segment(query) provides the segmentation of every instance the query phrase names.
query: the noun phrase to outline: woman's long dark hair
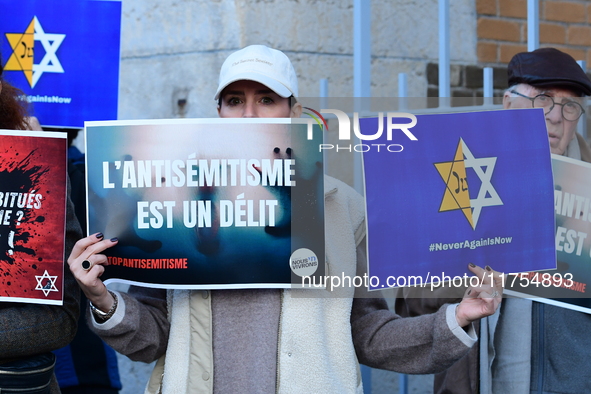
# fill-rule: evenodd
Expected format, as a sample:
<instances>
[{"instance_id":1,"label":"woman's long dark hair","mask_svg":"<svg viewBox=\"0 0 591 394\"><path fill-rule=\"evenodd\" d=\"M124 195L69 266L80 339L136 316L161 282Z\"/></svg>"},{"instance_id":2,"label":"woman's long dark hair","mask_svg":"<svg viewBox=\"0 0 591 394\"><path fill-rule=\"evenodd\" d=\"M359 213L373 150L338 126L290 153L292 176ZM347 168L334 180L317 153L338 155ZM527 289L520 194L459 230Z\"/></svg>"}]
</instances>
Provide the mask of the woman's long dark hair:
<instances>
[{"instance_id":1,"label":"woman's long dark hair","mask_svg":"<svg viewBox=\"0 0 591 394\"><path fill-rule=\"evenodd\" d=\"M0 117L0 129L26 130L30 127L27 122L28 110L28 102L24 99L25 95L21 90L11 85L2 78L3 68L1 62L0 63Z\"/></svg>"}]
</instances>

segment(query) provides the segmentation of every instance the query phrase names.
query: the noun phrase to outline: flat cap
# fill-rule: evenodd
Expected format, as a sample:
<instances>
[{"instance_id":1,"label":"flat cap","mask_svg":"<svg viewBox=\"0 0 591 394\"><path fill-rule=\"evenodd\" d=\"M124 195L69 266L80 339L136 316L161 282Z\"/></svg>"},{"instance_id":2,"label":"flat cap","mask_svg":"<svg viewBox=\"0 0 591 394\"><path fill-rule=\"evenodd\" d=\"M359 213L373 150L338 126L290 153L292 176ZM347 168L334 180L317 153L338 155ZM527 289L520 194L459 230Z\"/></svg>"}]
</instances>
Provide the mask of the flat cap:
<instances>
[{"instance_id":1,"label":"flat cap","mask_svg":"<svg viewBox=\"0 0 591 394\"><path fill-rule=\"evenodd\" d=\"M554 48L542 48L529 52L522 52L515 55L511 60L508 66L508 82L510 87L516 84L523 83L538 87L552 86L566 88L585 95L591 95L591 81L583 70L571 56Z\"/></svg>"}]
</instances>

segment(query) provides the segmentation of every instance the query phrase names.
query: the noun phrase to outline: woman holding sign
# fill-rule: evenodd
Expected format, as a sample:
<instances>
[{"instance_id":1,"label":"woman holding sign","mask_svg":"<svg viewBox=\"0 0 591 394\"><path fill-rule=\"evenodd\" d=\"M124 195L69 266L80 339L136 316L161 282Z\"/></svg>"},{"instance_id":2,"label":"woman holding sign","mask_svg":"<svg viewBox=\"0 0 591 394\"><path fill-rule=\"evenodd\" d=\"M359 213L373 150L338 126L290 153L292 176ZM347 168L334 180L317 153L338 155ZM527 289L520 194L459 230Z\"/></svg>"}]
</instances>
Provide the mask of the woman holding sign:
<instances>
[{"instance_id":1,"label":"woman holding sign","mask_svg":"<svg viewBox=\"0 0 591 394\"><path fill-rule=\"evenodd\" d=\"M0 392L43 392L60 393L53 372L55 357L51 351L67 345L72 339L76 332L79 307L79 290L69 268L64 266L64 277L55 277L54 281L63 281L63 305L4 302L0 303ZM35 118L27 118L27 105L22 99L24 93L7 82L3 77L3 67L0 63L0 128L10 130L32 130L31 122ZM7 241L7 236L2 236L0 242L3 246L0 250L3 281L0 287L3 298L19 285L17 280L11 280L7 267L22 263L15 259L12 248L16 246L16 241ZM82 235L79 224L73 212L73 206L68 195L66 224L65 255L69 255L75 243ZM23 263L20 270L28 275L44 276L42 253L38 250L27 249L40 234L28 234L29 242L19 241L21 251L26 249L33 257L34 264L27 266ZM14 176L15 163L6 163L6 151L2 151L4 167L0 167L3 178L2 186L7 187L6 179ZM41 233L45 240L49 241L51 234ZM6 228L5 219L1 224ZM53 286L60 282L50 282ZM48 222L43 228L49 228ZM32 391L37 387L40 391Z\"/></svg>"},{"instance_id":2,"label":"woman holding sign","mask_svg":"<svg viewBox=\"0 0 591 394\"><path fill-rule=\"evenodd\" d=\"M469 289L460 304L445 306L433 315L403 319L389 310L384 299L370 297L364 288L340 287L334 291L302 289L257 289L200 291L132 288L129 293L109 292L99 278L108 263L102 251L116 244L116 239L106 240L99 234L80 240L68 261L94 311L89 317L89 323L98 334L114 348L133 359L148 362L158 360L147 389L149 393L214 392L362 392L358 361L375 367L410 373L429 373L442 370L467 353L476 339L470 322L495 312L501 300L502 287L496 272L474 266L469 269L484 280L477 286ZM290 60L282 52L260 45L253 45L231 54L222 65L216 97L220 117L248 118L253 117L299 117L303 109L298 100L297 76ZM365 249L364 200L352 188L333 178L325 177L326 250L332 275L363 275L366 266ZM290 155L291 147L277 147L276 154Z\"/></svg>"}]
</instances>

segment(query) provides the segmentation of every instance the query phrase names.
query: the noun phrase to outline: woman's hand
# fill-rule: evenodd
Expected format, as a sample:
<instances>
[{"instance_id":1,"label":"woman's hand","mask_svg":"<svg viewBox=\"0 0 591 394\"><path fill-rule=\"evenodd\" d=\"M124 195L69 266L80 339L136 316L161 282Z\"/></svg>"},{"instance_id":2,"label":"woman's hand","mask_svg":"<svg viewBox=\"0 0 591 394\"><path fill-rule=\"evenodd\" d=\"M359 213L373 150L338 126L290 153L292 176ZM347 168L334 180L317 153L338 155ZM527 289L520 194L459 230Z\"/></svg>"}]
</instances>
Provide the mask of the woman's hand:
<instances>
[{"instance_id":1,"label":"woman's hand","mask_svg":"<svg viewBox=\"0 0 591 394\"><path fill-rule=\"evenodd\" d=\"M117 244L118 240L115 238L109 240L105 239L102 233L96 233L77 241L67 261L70 268L84 294L92 303L96 307L105 312L109 311L115 302L111 294L107 291L106 287L99 277L104 273L105 266L109 265L107 258L104 254L99 254L104 250Z\"/></svg>"},{"instance_id":2,"label":"woman's hand","mask_svg":"<svg viewBox=\"0 0 591 394\"><path fill-rule=\"evenodd\" d=\"M463 299L456 309L456 318L460 326L464 327L476 320L494 314L502 301L503 287L503 281L500 273L493 270L487 265L484 269L473 264L469 264L469 270L476 276L471 278L470 284L475 283L478 277L478 285L469 287L465 293Z\"/></svg>"}]
</instances>

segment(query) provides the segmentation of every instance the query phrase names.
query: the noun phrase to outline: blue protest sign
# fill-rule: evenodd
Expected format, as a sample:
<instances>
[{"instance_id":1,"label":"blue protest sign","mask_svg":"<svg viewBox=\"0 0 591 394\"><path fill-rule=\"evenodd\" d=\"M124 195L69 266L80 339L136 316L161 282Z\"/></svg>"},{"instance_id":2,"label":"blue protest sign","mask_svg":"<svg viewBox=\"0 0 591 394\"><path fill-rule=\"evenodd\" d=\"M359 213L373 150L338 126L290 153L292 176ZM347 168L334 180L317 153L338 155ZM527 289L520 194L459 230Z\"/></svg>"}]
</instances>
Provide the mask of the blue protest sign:
<instances>
[{"instance_id":1,"label":"blue protest sign","mask_svg":"<svg viewBox=\"0 0 591 394\"><path fill-rule=\"evenodd\" d=\"M46 0L0 0L2 11L0 15L1 51L4 68L4 78L24 92L41 124L46 126L82 128L85 120L112 120L117 118L120 41L121 3L112 1Z\"/></svg>"},{"instance_id":2,"label":"blue protest sign","mask_svg":"<svg viewBox=\"0 0 591 394\"><path fill-rule=\"evenodd\" d=\"M554 194L549 145L542 109L528 109L428 115L419 115L412 132L418 140L405 143L402 151L396 153L373 150L364 153L368 228L369 275L379 277L370 287L374 289L384 287L407 286L410 277L416 277L415 282L449 281L466 273L468 264L489 265L498 271L509 273L556 268L554 239ZM374 134L378 124L378 118L360 119L361 132L366 135ZM375 143L390 143L385 132Z\"/></svg>"}]
</instances>

